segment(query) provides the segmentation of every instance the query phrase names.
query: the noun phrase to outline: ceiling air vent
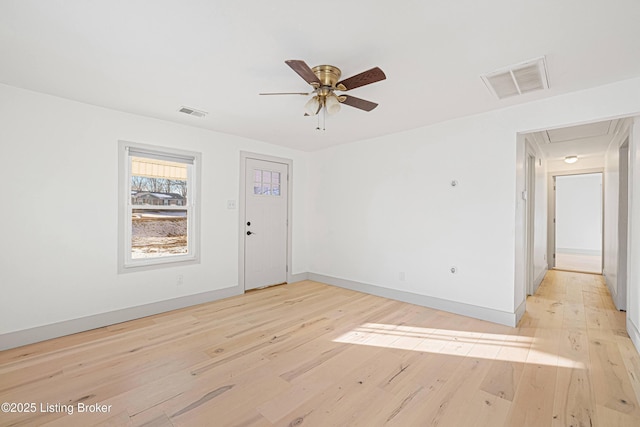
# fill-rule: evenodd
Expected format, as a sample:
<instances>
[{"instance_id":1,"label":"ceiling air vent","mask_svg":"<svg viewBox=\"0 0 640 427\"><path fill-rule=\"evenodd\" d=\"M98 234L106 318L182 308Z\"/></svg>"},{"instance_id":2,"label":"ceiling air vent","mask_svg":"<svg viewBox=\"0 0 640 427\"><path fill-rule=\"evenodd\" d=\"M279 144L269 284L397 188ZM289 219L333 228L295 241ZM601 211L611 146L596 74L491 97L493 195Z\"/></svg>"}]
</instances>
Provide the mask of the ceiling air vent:
<instances>
[{"instance_id":1,"label":"ceiling air vent","mask_svg":"<svg viewBox=\"0 0 640 427\"><path fill-rule=\"evenodd\" d=\"M549 88L547 76L546 64L544 56L536 59L528 61L489 73L485 75L481 76L488 88L500 99L523 94L530 92Z\"/></svg>"},{"instance_id":2,"label":"ceiling air vent","mask_svg":"<svg viewBox=\"0 0 640 427\"><path fill-rule=\"evenodd\" d=\"M205 117L208 113L207 112L188 107L182 106L181 107L178 111L179 112L190 115L196 117L201 118Z\"/></svg>"}]
</instances>

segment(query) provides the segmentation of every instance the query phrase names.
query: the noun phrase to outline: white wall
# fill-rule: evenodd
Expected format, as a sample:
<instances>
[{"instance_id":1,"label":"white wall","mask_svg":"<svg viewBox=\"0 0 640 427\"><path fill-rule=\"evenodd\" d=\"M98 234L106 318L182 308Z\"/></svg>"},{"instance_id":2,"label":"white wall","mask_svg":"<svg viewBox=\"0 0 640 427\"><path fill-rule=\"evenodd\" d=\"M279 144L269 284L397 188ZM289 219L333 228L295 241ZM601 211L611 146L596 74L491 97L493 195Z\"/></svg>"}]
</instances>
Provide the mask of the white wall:
<instances>
[{"instance_id":1,"label":"white wall","mask_svg":"<svg viewBox=\"0 0 640 427\"><path fill-rule=\"evenodd\" d=\"M603 247L603 275L614 301L617 300L618 253L618 233L619 179L619 146L617 143L610 146L605 155L605 167L603 175L604 187L604 211L603 238L604 242Z\"/></svg>"},{"instance_id":2,"label":"white wall","mask_svg":"<svg viewBox=\"0 0 640 427\"><path fill-rule=\"evenodd\" d=\"M536 165L535 186L535 204L534 245L534 268L535 288L533 292L534 294L548 269L547 250L547 223L548 201L547 170L547 163L543 161ZM538 151L538 160L543 156Z\"/></svg>"},{"instance_id":3,"label":"white wall","mask_svg":"<svg viewBox=\"0 0 640 427\"><path fill-rule=\"evenodd\" d=\"M310 261L311 272L352 281L513 313L513 214L515 136L501 121L488 116L481 120L471 118L337 147L313 153L310 171L311 194L310 239L313 257ZM488 292L484 284L507 284L498 292ZM452 266L458 267L456 275L449 272ZM403 271L405 280L399 278Z\"/></svg>"},{"instance_id":4,"label":"white wall","mask_svg":"<svg viewBox=\"0 0 640 427\"><path fill-rule=\"evenodd\" d=\"M620 185L621 173L626 176L627 188L629 180L627 165L624 171L620 171L620 147L629 139L629 123L633 124L633 119L628 119L621 131L611 142L605 156L604 184L605 188L604 195L604 245L603 262L604 266L602 272L616 307L620 309L626 309L627 302L626 297L626 288L620 284L620 280L627 281L627 269L620 271L621 263L626 264L627 257L619 252L621 245L625 245L628 238L628 230L625 238L621 240L619 234L624 232L624 227L619 226L619 218L621 213L619 209L621 207L628 212L628 194L626 203L620 199Z\"/></svg>"},{"instance_id":5,"label":"white wall","mask_svg":"<svg viewBox=\"0 0 640 427\"><path fill-rule=\"evenodd\" d=\"M310 271L322 276L479 307L498 313L514 313L526 296L516 242L522 228L517 219L523 217L519 196L524 188L523 170L517 161L516 134L542 129L565 126L633 114L640 112L640 78L487 113L312 153L309 178L311 198L309 211ZM450 274L450 266L457 266L458 273ZM451 180L458 180L459 186L450 187ZM405 281L400 279L400 272L405 272Z\"/></svg>"},{"instance_id":6,"label":"white wall","mask_svg":"<svg viewBox=\"0 0 640 427\"><path fill-rule=\"evenodd\" d=\"M3 205L1 212L2 242L0 249L0 335L26 329L205 292L238 288L238 210L227 210L227 200L238 200L240 151L244 150L293 159L293 273L308 272L307 239L305 235L306 177L308 154L251 140L114 111L6 86L0 84L0 139L2 146L0 176ZM124 274L117 274L117 206L118 139L202 152L201 239L201 263L195 265ZM183 283L178 286L177 275L183 275Z\"/></svg>"},{"instance_id":7,"label":"white wall","mask_svg":"<svg viewBox=\"0 0 640 427\"><path fill-rule=\"evenodd\" d=\"M514 305L516 309L524 302L526 295L534 293L541 282L548 268L547 257L547 173L547 162L543 160L543 155L536 144L528 139L525 135L517 135L516 140L516 191L515 200L516 204L515 229L523 232L516 233L515 250L515 282L526 285L526 247L525 230L526 216L526 203L522 197L522 191L525 187L525 164L529 150L536 156L534 194L528 194L527 198L534 203L534 218L533 277L534 283L533 289L515 288Z\"/></svg>"},{"instance_id":8,"label":"white wall","mask_svg":"<svg viewBox=\"0 0 640 427\"><path fill-rule=\"evenodd\" d=\"M2 221L7 224L0 255L0 281L4 294L0 302L0 334L52 323L237 285L238 212L226 210L226 200L238 198L239 150L246 150L294 159L293 273L308 272L375 286L382 289L449 302L475 316L474 307L504 323L513 323L526 295L516 241L522 241L516 218L522 218L522 204L518 202L524 180L516 156L517 134L640 113L640 77L604 86L312 153L302 153L254 141L94 107L0 85L0 138L4 163L0 171L2 182L20 181L16 186L5 185L3 195L12 208L2 210ZM117 275L117 143L118 138L198 151L203 153L202 262L197 266ZM640 205L640 184L634 190L632 273L628 314L636 328L640 323ZM633 141L634 180L640 183L640 142ZM182 287L176 285L177 274L185 275ZM457 266L457 274L450 274L451 266Z\"/></svg>"},{"instance_id":9,"label":"white wall","mask_svg":"<svg viewBox=\"0 0 640 427\"><path fill-rule=\"evenodd\" d=\"M630 157L629 168L629 188L631 211L629 218L629 232L628 275L627 325L627 330L637 348L640 352L640 118L635 117L630 139L629 150Z\"/></svg>"},{"instance_id":10,"label":"white wall","mask_svg":"<svg viewBox=\"0 0 640 427\"><path fill-rule=\"evenodd\" d=\"M543 156L535 144L531 144L532 149L534 149L536 156L535 183L534 208L535 206L534 221L534 255L533 262L535 286L532 293L536 291L548 269L547 254L547 211L548 209L547 162L541 160Z\"/></svg>"},{"instance_id":11,"label":"white wall","mask_svg":"<svg viewBox=\"0 0 640 427\"><path fill-rule=\"evenodd\" d=\"M602 251L602 174L585 174L561 176L556 177L556 251L565 253L595 255L600 255Z\"/></svg>"}]
</instances>

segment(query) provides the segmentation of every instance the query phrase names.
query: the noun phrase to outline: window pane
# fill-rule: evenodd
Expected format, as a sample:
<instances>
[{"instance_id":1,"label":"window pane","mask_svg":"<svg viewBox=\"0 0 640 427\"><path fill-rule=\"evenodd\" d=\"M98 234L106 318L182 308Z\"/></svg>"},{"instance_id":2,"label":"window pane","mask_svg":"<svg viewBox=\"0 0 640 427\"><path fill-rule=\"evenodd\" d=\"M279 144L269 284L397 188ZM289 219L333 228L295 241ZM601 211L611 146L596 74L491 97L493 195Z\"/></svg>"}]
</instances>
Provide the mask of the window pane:
<instances>
[{"instance_id":1,"label":"window pane","mask_svg":"<svg viewBox=\"0 0 640 427\"><path fill-rule=\"evenodd\" d=\"M254 170L254 182L259 183L261 182L262 172L261 170Z\"/></svg>"},{"instance_id":2,"label":"window pane","mask_svg":"<svg viewBox=\"0 0 640 427\"><path fill-rule=\"evenodd\" d=\"M259 195L262 194L262 188L260 184L258 183L259 184L254 184L254 188L253 192L255 195Z\"/></svg>"},{"instance_id":3,"label":"window pane","mask_svg":"<svg viewBox=\"0 0 640 427\"><path fill-rule=\"evenodd\" d=\"M276 184L279 184L280 182L280 173L278 172L272 172L272 182Z\"/></svg>"},{"instance_id":4,"label":"window pane","mask_svg":"<svg viewBox=\"0 0 640 427\"><path fill-rule=\"evenodd\" d=\"M132 259L138 259L188 254L187 240L187 210L164 210L134 209L132 216L131 245Z\"/></svg>"},{"instance_id":5,"label":"window pane","mask_svg":"<svg viewBox=\"0 0 640 427\"><path fill-rule=\"evenodd\" d=\"M187 191L188 183L187 164L142 157L131 157L131 202L133 205L152 206L185 206L187 203Z\"/></svg>"},{"instance_id":6,"label":"window pane","mask_svg":"<svg viewBox=\"0 0 640 427\"><path fill-rule=\"evenodd\" d=\"M270 184L263 184L262 187L262 194L265 195L270 195L271 193L271 188Z\"/></svg>"},{"instance_id":7,"label":"window pane","mask_svg":"<svg viewBox=\"0 0 640 427\"><path fill-rule=\"evenodd\" d=\"M271 172L269 171L262 171L262 182L265 183L270 183L271 181Z\"/></svg>"},{"instance_id":8,"label":"window pane","mask_svg":"<svg viewBox=\"0 0 640 427\"><path fill-rule=\"evenodd\" d=\"M273 184L272 189L272 195L276 196L280 196L280 186L276 184Z\"/></svg>"}]
</instances>

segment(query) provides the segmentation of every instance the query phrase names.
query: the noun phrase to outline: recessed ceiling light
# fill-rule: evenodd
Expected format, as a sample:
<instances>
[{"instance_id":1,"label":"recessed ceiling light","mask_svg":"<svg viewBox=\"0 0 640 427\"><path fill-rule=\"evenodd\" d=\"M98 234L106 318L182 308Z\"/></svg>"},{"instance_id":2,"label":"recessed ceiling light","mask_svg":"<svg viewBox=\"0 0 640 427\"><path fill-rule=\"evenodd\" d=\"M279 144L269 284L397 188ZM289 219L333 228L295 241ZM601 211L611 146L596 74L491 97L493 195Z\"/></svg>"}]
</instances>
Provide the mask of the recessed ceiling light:
<instances>
[{"instance_id":1,"label":"recessed ceiling light","mask_svg":"<svg viewBox=\"0 0 640 427\"><path fill-rule=\"evenodd\" d=\"M565 157L564 161L569 164L573 164L573 163L577 162L578 158L577 156L573 155L574 156L569 156Z\"/></svg>"}]
</instances>

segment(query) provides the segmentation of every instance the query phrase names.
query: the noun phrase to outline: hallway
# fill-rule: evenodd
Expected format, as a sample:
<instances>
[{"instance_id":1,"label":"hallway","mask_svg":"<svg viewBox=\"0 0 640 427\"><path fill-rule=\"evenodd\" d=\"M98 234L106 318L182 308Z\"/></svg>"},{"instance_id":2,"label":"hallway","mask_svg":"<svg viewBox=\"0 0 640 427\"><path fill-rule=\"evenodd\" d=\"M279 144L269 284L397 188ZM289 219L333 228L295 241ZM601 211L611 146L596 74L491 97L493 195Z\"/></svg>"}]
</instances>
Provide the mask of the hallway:
<instances>
[{"instance_id":1,"label":"hallway","mask_svg":"<svg viewBox=\"0 0 640 427\"><path fill-rule=\"evenodd\" d=\"M528 329L550 357L558 357L560 367L565 363L570 369L547 370L541 368L527 381L521 381L518 394L529 394L520 404L532 405L531 399L538 399L543 413L545 405L553 413L551 426L640 426L640 358L626 332L625 323L625 313L616 310L602 276L561 271L550 269L535 295L527 298L527 311L519 325L519 330L526 335ZM519 425L549 425L544 421L545 416L536 423L523 422ZM517 395L514 404L519 400Z\"/></svg>"}]
</instances>

